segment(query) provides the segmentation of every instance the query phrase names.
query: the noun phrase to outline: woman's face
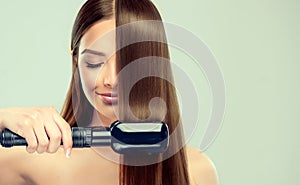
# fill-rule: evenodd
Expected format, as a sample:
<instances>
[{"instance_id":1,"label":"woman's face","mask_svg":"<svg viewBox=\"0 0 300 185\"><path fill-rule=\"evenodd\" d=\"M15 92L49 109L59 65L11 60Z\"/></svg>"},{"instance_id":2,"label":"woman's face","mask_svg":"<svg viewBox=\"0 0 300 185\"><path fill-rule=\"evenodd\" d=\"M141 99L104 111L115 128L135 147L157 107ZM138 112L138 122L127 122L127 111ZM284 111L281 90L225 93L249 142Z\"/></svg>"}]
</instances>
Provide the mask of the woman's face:
<instances>
[{"instance_id":1,"label":"woman's face","mask_svg":"<svg viewBox=\"0 0 300 185\"><path fill-rule=\"evenodd\" d=\"M116 80L117 76L116 68L115 45L115 19L105 19L107 20L102 20L94 24L83 36L80 42L79 52L78 63L79 72L83 90L87 98L92 105L97 111L99 117L103 124L108 121L109 122L115 121L116 119L114 106L116 106L118 102L118 98L116 92L113 92L113 88L115 88L117 84Z\"/></svg>"}]
</instances>

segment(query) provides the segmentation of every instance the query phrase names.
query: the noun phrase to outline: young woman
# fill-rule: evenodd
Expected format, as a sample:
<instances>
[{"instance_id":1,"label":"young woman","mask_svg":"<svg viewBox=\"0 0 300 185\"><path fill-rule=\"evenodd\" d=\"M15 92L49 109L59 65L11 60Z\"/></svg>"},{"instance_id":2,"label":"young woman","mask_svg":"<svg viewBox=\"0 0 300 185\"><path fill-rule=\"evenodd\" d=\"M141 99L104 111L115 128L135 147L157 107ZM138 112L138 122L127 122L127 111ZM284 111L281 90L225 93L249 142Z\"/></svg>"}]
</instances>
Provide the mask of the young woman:
<instances>
[{"instance_id":1,"label":"young woman","mask_svg":"<svg viewBox=\"0 0 300 185\"><path fill-rule=\"evenodd\" d=\"M208 158L201 152L196 149L184 146L179 110L174 87L166 80L160 78L163 73L171 77L170 63L166 65L164 61L169 59L168 47L160 16L154 5L148 0L88 0L78 13L72 32L71 50L73 65L72 71L73 77L61 115L54 109L50 107L38 107L28 108L20 107L0 109L0 130L7 128L25 138L28 144L26 150L22 147L17 147L6 149L0 148L0 185L41 184L45 185L60 184L90 184L112 184L132 185L136 184L163 185L186 185L190 184L209 185L217 185L217 180L214 167ZM98 151L91 149L72 149L71 155L72 141L70 126L108 126L117 119L126 121L153 120L167 122L170 132L176 136L170 138L170 146L164 154L150 156L158 162L146 165L131 165L130 161L140 160L132 156L120 156L112 151L109 147L103 147ZM143 68L137 69L132 73L119 76L117 75L134 61L148 56L152 57ZM144 78L127 91L127 87L137 74L155 72L158 76ZM149 110L149 101L155 97L160 97L166 104L158 104L154 107L157 111ZM155 19L154 24L139 24L135 26L129 26L126 31L117 28L133 23ZM123 44L132 38L141 38L145 41L128 44ZM64 147L59 147L62 139ZM154 36L156 41L150 40Z\"/></svg>"}]
</instances>

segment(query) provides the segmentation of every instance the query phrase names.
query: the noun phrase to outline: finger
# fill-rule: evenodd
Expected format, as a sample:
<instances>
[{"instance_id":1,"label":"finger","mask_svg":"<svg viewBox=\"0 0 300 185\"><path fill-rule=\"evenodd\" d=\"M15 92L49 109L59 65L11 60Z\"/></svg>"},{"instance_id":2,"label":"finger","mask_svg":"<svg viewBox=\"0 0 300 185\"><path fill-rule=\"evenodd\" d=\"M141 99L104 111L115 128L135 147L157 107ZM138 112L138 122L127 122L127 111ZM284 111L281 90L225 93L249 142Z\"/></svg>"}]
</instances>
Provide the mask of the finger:
<instances>
[{"instance_id":1,"label":"finger","mask_svg":"<svg viewBox=\"0 0 300 185\"><path fill-rule=\"evenodd\" d=\"M59 114L55 114L57 115L54 115L54 119L62 134L62 139L65 152L67 157L69 157L71 152L72 144L73 146L72 138L72 134L70 126Z\"/></svg>"},{"instance_id":2,"label":"finger","mask_svg":"<svg viewBox=\"0 0 300 185\"><path fill-rule=\"evenodd\" d=\"M36 151L39 153L43 153L46 152L49 144L49 139L46 133L45 128L43 124L39 123L40 124L36 124L34 128L34 131L37 139L37 143L38 143ZM41 121L40 119L39 121Z\"/></svg>"},{"instance_id":3,"label":"finger","mask_svg":"<svg viewBox=\"0 0 300 185\"><path fill-rule=\"evenodd\" d=\"M59 148L61 144L61 140L62 136L60 135L62 135L60 130L54 122L55 121L52 121L46 125L45 128L46 131L50 139L48 147L47 152L51 153L55 153Z\"/></svg>"},{"instance_id":4,"label":"finger","mask_svg":"<svg viewBox=\"0 0 300 185\"><path fill-rule=\"evenodd\" d=\"M27 143L27 145L26 149L28 153L34 153L36 151L37 147L37 139L33 129L29 129L25 132L24 130L24 137Z\"/></svg>"}]
</instances>

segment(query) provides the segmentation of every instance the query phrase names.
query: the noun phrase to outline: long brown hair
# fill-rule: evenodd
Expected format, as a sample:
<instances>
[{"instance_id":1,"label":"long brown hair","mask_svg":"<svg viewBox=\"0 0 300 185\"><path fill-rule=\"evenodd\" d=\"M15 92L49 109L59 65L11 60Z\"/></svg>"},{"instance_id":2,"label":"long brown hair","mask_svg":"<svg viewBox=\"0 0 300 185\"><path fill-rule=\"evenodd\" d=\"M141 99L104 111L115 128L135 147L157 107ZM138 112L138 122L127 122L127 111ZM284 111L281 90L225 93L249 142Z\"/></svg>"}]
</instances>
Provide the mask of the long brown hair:
<instances>
[{"instance_id":1,"label":"long brown hair","mask_svg":"<svg viewBox=\"0 0 300 185\"><path fill-rule=\"evenodd\" d=\"M171 134L177 131L174 136L170 138L170 145L167 152L161 155L153 155L148 157L158 161L156 163L142 166L130 165L130 161L135 160L137 156L123 156L122 159L124 163L120 164L119 182L123 185L147 184L152 185L171 185L176 184L185 185L189 184L186 155L184 144L178 103L175 88L170 82L159 77L167 74L172 80L171 65L164 62L148 62L146 69L137 68L133 73L118 77L119 106L119 119L123 121L133 122L148 119L156 121L164 121L168 126ZM117 32L117 47L121 46L116 54L117 66L117 71L122 71L127 65L140 58L152 56L155 61L165 60L169 61L170 58L164 30L159 12L150 0L88 0L79 11L73 27L71 45L71 49L73 53L73 63L72 72L73 76L71 82L65 103L62 110L62 116L71 126L75 126L80 122L83 126L91 121L93 108L85 96L81 86L80 78L78 72L77 63L80 40L86 31L96 22L104 18L116 17L116 27L139 21L148 20L153 20L160 21L153 26L146 26L140 27L131 26L129 31ZM159 111L150 116L151 112L149 109L149 101L155 97L160 97L165 103L166 111L162 116ZM128 93L124 90L130 80L134 79L138 73L144 73L148 70L154 70L158 77L150 77L144 78L134 85ZM139 37L145 40L154 35L162 42L146 41L131 44L123 47L124 43L131 37ZM130 94L128 103L125 101L127 93ZM127 109L126 104L130 105L130 110ZM161 158L166 159L160 162ZM134 117L130 116L132 112ZM161 108L160 104L157 108Z\"/></svg>"}]
</instances>

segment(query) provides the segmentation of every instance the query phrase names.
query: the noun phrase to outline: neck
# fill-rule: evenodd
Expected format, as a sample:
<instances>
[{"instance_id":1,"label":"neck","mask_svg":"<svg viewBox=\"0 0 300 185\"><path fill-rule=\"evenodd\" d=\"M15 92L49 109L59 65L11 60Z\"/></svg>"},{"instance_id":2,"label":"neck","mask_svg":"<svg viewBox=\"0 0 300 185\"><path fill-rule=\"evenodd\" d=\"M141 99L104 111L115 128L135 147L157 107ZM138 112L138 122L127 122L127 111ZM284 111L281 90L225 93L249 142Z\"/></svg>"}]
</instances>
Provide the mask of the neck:
<instances>
[{"instance_id":1,"label":"neck","mask_svg":"<svg viewBox=\"0 0 300 185\"><path fill-rule=\"evenodd\" d=\"M104 147L92 147L92 148L97 154L101 156L107 160L111 161L117 164L120 164L120 155L112 150L112 148L108 146ZM95 110L94 109L92 120L90 124L87 126L93 127L98 126L102 126L109 127L114 120L112 119L110 119L104 116Z\"/></svg>"},{"instance_id":2,"label":"neck","mask_svg":"<svg viewBox=\"0 0 300 185\"><path fill-rule=\"evenodd\" d=\"M92 127L97 126L101 126L108 127L115 121L117 120L110 118L106 117L100 113L98 111L94 110L91 123L88 126Z\"/></svg>"}]
</instances>

